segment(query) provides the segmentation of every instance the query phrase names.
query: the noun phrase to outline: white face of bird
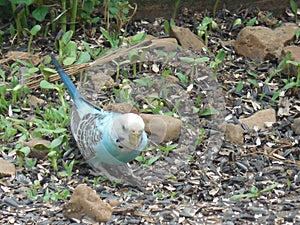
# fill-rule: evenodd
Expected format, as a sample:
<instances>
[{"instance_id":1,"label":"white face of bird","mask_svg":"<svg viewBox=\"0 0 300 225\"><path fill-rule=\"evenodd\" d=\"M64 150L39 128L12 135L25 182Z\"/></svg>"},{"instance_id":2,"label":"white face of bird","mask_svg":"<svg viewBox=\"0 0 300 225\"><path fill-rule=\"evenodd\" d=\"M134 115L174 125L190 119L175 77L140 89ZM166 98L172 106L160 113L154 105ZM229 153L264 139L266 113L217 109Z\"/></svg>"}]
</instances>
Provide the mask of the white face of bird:
<instances>
[{"instance_id":1,"label":"white face of bird","mask_svg":"<svg viewBox=\"0 0 300 225\"><path fill-rule=\"evenodd\" d=\"M120 115L114 122L114 129L115 133L120 140L119 142L121 146L130 149L137 149L141 141L142 136L145 126L143 119L139 116L135 114L131 113L127 113L127 114Z\"/></svg>"}]
</instances>

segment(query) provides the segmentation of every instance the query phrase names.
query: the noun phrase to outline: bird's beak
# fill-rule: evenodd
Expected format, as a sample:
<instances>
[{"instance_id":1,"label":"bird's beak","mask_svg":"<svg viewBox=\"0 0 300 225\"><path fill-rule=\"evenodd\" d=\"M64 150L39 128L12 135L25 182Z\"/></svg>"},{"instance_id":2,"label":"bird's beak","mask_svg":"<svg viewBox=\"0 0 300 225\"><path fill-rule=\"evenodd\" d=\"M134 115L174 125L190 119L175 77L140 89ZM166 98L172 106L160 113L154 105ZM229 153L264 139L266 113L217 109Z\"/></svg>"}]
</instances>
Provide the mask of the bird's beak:
<instances>
[{"instance_id":1,"label":"bird's beak","mask_svg":"<svg viewBox=\"0 0 300 225\"><path fill-rule=\"evenodd\" d=\"M129 140L130 144L136 147L140 144L141 137L142 131L131 131L131 132L129 136Z\"/></svg>"}]
</instances>

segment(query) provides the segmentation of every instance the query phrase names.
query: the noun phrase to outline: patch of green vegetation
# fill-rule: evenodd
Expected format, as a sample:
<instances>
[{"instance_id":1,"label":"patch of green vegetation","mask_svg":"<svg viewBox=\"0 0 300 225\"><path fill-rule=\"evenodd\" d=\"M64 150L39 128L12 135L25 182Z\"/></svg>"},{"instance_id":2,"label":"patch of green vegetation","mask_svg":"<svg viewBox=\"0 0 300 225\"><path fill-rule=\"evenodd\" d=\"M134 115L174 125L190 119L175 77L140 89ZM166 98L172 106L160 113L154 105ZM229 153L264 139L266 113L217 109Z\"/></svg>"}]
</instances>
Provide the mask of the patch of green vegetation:
<instances>
[{"instance_id":1,"label":"patch of green vegetation","mask_svg":"<svg viewBox=\"0 0 300 225\"><path fill-rule=\"evenodd\" d=\"M256 198L260 196L265 193L270 192L278 186L278 184L273 184L269 186L261 190L260 190L255 186L252 187L249 193L243 194L234 195L230 197L230 200L237 200L245 198Z\"/></svg>"},{"instance_id":2,"label":"patch of green vegetation","mask_svg":"<svg viewBox=\"0 0 300 225\"><path fill-rule=\"evenodd\" d=\"M201 39L204 35L204 40L205 46L208 46L208 38L212 30L216 30L219 29L217 24L212 18L208 17L204 17L201 23L197 28L198 32L198 35Z\"/></svg>"},{"instance_id":3,"label":"patch of green vegetation","mask_svg":"<svg viewBox=\"0 0 300 225\"><path fill-rule=\"evenodd\" d=\"M296 4L295 0L290 0L290 6L293 13L295 17L295 21L297 24L298 18L298 11L297 2Z\"/></svg>"}]
</instances>

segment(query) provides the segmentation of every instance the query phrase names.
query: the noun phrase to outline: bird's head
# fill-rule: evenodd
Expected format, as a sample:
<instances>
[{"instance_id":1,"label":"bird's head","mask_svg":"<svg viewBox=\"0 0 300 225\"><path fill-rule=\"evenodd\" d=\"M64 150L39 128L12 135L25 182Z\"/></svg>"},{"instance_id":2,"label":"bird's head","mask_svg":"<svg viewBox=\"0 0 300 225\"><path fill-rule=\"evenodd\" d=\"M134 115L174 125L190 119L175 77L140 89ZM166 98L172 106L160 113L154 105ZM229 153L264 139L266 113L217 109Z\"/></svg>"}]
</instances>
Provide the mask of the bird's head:
<instances>
[{"instance_id":1,"label":"bird's head","mask_svg":"<svg viewBox=\"0 0 300 225\"><path fill-rule=\"evenodd\" d=\"M135 114L131 113L125 113L127 114L122 114L118 116L114 119L113 124L114 132L117 137L116 143L117 142L119 143L120 148L125 148L129 150L136 150L140 144L145 127L145 125L143 119L139 116Z\"/></svg>"}]
</instances>

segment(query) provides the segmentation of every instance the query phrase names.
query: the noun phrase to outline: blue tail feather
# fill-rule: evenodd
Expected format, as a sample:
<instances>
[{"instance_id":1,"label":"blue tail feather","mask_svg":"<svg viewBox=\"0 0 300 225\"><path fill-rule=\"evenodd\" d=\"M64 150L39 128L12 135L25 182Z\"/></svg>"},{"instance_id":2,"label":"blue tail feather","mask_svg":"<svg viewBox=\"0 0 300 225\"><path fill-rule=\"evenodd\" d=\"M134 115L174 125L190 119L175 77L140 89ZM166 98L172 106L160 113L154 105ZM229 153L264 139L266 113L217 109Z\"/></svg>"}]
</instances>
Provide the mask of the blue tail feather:
<instances>
[{"instance_id":1,"label":"blue tail feather","mask_svg":"<svg viewBox=\"0 0 300 225\"><path fill-rule=\"evenodd\" d=\"M75 98L76 98L80 96L79 92L74 84L70 78L62 68L58 61L56 59L54 55L51 55L51 58L53 63L56 68L56 69L60 76L67 89L68 90L70 95L74 102Z\"/></svg>"}]
</instances>

